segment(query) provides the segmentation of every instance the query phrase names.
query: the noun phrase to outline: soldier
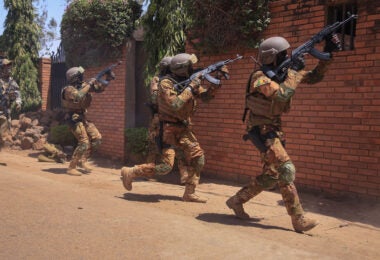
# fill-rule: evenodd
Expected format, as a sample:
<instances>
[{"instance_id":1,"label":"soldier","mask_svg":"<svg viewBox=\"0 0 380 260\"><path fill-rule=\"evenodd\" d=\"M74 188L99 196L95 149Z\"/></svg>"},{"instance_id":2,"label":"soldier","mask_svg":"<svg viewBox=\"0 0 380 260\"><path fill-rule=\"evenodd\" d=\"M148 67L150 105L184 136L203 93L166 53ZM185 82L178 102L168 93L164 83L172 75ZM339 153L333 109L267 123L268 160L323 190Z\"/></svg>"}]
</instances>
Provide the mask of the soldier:
<instances>
[{"instance_id":1,"label":"soldier","mask_svg":"<svg viewBox=\"0 0 380 260\"><path fill-rule=\"evenodd\" d=\"M43 148L44 152L38 156L38 161L41 162L49 162L64 163L66 162L66 158L67 156L58 145L51 144L49 143L45 143L43 146Z\"/></svg>"},{"instance_id":2,"label":"soldier","mask_svg":"<svg viewBox=\"0 0 380 260\"><path fill-rule=\"evenodd\" d=\"M318 65L311 71L303 70L304 66L304 60L300 59L295 66L289 69L285 81L281 83L274 81L267 77L261 69L253 72L250 77L247 86L246 105L249 117L246 123L247 127L247 133L244 139L250 139L255 146L260 151L263 164L263 171L240 190L233 196L226 201L227 206L234 211L235 215L241 219L250 219L249 215L244 211L243 204L247 202L264 190L268 190L278 184L288 214L291 216L292 224L296 232L308 231L317 225L317 221L306 217L294 184L296 169L285 149L285 137L282 129L281 116L290 110L291 101L297 86L301 83L314 84L321 81L331 61L320 61ZM259 62L263 65L274 68L282 63L287 57L287 50L290 46L287 40L281 37L271 37L261 43L259 49ZM327 40L325 51L330 52L337 49L339 45L339 40L336 35Z\"/></svg>"},{"instance_id":3,"label":"soldier","mask_svg":"<svg viewBox=\"0 0 380 260\"><path fill-rule=\"evenodd\" d=\"M159 74L152 79L150 86L150 101L149 105L151 109L152 114L152 118L149 129L149 143L148 150L149 152L147 162L150 163L154 163L156 160L156 156L160 157L162 152L158 147L160 144L160 127L158 111L158 104L157 100L158 96L158 86L160 78L170 74L170 63L173 57L169 56L162 59L159 64ZM184 185L188 175L187 168L183 152L180 150L175 150L175 157L177 160L177 164L180 176L180 183Z\"/></svg>"},{"instance_id":4,"label":"soldier","mask_svg":"<svg viewBox=\"0 0 380 260\"><path fill-rule=\"evenodd\" d=\"M11 113L11 108L14 103L16 105L16 109L18 112L21 108L22 103L21 96L18 85L15 80L11 77L12 61L9 60L5 58L0 60L0 151L4 143L3 139L5 134L10 127Z\"/></svg>"},{"instance_id":5,"label":"soldier","mask_svg":"<svg viewBox=\"0 0 380 260\"><path fill-rule=\"evenodd\" d=\"M92 99L92 92L102 93L111 80L115 78L112 72L106 74L106 80L93 78L88 82L83 81L84 69L81 67L73 67L66 71L66 78L69 85L62 90L61 97L62 105L66 112L65 118L71 130L78 142L77 146L73 153L67 172L68 175L79 176L82 174L77 170L77 166L82 167L86 173L91 172L92 168L88 163L91 152L95 151L100 144L102 138L100 133L94 124L86 119L87 109L90 107Z\"/></svg>"},{"instance_id":6,"label":"soldier","mask_svg":"<svg viewBox=\"0 0 380 260\"><path fill-rule=\"evenodd\" d=\"M156 164L150 163L139 165L132 167L123 167L121 170L121 177L124 187L128 190L132 190L132 182L134 178L145 176L161 175L169 173L172 169L174 162L175 152L173 148L183 150L186 161L188 172L188 176L185 183L185 189L183 199L186 202L196 202L205 203L206 200L199 198L195 193L195 187L199 182L200 174L205 162L204 153L192 131L192 126L190 118L195 111L197 98L203 98L206 100L213 95L216 89L215 87L211 87L205 90L200 86L201 82L200 78L193 79L187 88L179 94L173 85L188 78L193 72L193 66L197 61L197 57L186 53L182 53L173 57L170 63L171 74L161 79L158 86L158 111L162 134L162 147L163 149L161 162ZM222 72L228 73L227 67L223 67ZM221 74L216 76L220 78Z\"/></svg>"}]
</instances>

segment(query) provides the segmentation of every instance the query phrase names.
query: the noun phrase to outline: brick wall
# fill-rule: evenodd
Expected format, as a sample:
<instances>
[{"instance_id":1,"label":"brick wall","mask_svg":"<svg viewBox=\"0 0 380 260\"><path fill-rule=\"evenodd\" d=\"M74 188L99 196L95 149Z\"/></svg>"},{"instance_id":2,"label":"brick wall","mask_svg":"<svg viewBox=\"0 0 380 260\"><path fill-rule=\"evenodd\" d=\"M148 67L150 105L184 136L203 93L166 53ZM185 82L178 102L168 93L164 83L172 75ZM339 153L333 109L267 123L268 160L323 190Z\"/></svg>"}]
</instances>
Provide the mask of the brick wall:
<instances>
[{"instance_id":1,"label":"brick wall","mask_svg":"<svg viewBox=\"0 0 380 260\"><path fill-rule=\"evenodd\" d=\"M301 85L297 90L293 103L292 111L283 117L288 151L297 168L297 185L336 194L353 194L363 196L380 197L380 89L378 85L380 81L380 13L380 2L367 0L358 2L357 36L355 40L356 49L335 54L335 59L325 77L324 81L315 85ZM244 107L244 97L246 82L254 66L253 61L248 57L257 55L256 49L232 49L229 54L208 57L200 54L200 66L204 66L215 62L233 57L238 53L247 57L229 66L232 78L224 83L215 99L206 104L200 103L194 119L194 130L206 154L206 165L202 174L239 181L244 181L260 173L261 164L259 154L251 144L242 141L241 137L245 131L245 126L241 120ZM134 93L129 93L127 67L122 65L115 69L117 78L103 94L94 94L94 100L89 112L89 118L96 124L103 136L103 142L99 151L102 155L119 159L124 159L124 129L127 120L126 109L128 97ZM264 37L279 35L286 37L293 47L300 45L325 25L325 1L321 0L303 1L283 0L270 3L272 21ZM91 76L103 68L86 69L86 75ZM309 58L307 64L310 69L316 64L315 59ZM187 52L192 52L190 47Z\"/></svg>"},{"instance_id":2,"label":"brick wall","mask_svg":"<svg viewBox=\"0 0 380 260\"><path fill-rule=\"evenodd\" d=\"M102 135L102 143L97 153L103 156L113 159L123 161L125 157L124 150L125 109L125 101L127 93L126 88L126 55L123 54L122 64L114 69L116 76L116 80L112 81L105 91L99 94L95 93L93 95L93 100L91 106L88 111L88 119L94 123ZM51 84L50 76L51 72L51 59L40 59L40 90L42 97L42 110L50 109L49 103ZM85 75L85 80L87 80L95 75L109 65L105 64L102 67L86 68Z\"/></svg>"},{"instance_id":3,"label":"brick wall","mask_svg":"<svg viewBox=\"0 0 380 260\"><path fill-rule=\"evenodd\" d=\"M93 100L91 106L88 111L88 117L90 121L94 122L102 135L102 143L98 151L99 154L115 160L124 160L125 155L124 152L124 141L126 94L127 96L126 90L126 69L125 65L126 63L125 54L121 60L123 62L113 70L116 76L115 80L111 82L104 92L100 93L93 93ZM95 68L87 68L85 74L88 77L93 76L109 65L105 64L101 67Z\"/></svg>"},{"instance_id":4,"label":"brick wall","mask_svg":"<svg viewBox=\"0 0 380 260\"><path fill-rule=\"evenodd\" d=\"M358 1L358 15L355 45L357 49L334 54L334 61L322 82L315 85L302 85L297 89L291 112L283 117L288 151L297 168L297 185L336 194L354 194L362 196L380 197L380 86L380 61L380 1ZM217 61L233 57L238 53L243 55L247 58L230 65L231 79L224 82L223 86L214 100L207 104L200 104L197 113L194 117L195 132L206 154L206 164L203 174L237 180L245 180L260 173L261 168L260 157L254 146L241 140L245 127L241 120L244 107L244 96L247 79L254 66L249 56L257 56L254 49L234 49L229 54L210 57L200 56L200 65L204 66ZM285 0L272 2L271 7L272 21L263 38L279 35L287 38L293 48L300 45L325 25L325 1L298 1ZM312 68L317 62L311 56L307 63L307 68ZM189 47L188 52L194 51Z\"/></svg>"},{"instance_id":5,"label":"brick wall","mask_svg":"<svg viewBox=\"0 0 380 260\"><path fill-rule=\"evenodd\" d=\"M51 59L49 58L41 58L39 62L39 79L40 85L39 90L41 94L42 100L42 106L41 108L44 112L49 106L50 99L51 71Z\"/></svg>"}]
</instances>

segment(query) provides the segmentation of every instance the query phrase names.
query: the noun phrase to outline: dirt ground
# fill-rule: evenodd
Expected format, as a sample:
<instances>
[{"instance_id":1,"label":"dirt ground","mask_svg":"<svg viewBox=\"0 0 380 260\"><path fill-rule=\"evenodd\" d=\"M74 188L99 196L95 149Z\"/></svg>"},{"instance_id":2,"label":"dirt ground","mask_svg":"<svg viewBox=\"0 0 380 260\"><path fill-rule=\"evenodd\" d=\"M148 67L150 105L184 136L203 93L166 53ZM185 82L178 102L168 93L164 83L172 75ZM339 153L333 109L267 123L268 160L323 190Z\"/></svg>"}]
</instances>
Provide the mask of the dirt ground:
<instances>
[{"instance_id":1,"label":"dirt ground","mask_svg":"<svg viewBox=\"0 0 380 260\"><path fill-rule=\"evenodd\" d=\"M7 166L0 166L0 259L380 259L380 203L348 199L329 199L320 194L300 193L301 199L308 215L319 220L320 224L314 229L304 234L294 232L289 218L277 192L264 192L244 206L252 218L248 221L243 221L235 218L225 204L226 199L241 187L234 184L203 178L198 190L200 195L208 199L207 204L186 203L180 200L185 187L178 185L178 174L173 173L157 181L142 180L134 182L132 192L126 192L119 179L120 165L114 162L98 159L94 161L95 169L92 174L86 174L78 177L65 175L67 165L37 162L35 151L16 151L2 150L0 154L0 162L6 162Z\"/></svg>"}]
</instances>

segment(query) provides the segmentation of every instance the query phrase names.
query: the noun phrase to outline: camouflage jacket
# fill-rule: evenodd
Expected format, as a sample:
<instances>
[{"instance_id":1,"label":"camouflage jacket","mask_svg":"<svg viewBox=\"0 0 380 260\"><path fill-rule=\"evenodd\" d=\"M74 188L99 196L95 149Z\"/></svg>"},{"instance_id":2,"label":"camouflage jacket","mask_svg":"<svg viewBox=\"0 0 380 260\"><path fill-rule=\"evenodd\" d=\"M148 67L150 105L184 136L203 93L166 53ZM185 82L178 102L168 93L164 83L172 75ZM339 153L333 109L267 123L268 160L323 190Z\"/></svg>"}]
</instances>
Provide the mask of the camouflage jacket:
<instances>
[{"instance_id":1,"label":"camouflage jacket","mask_svg":"<svg viewBox=\"0 0 380 260\"><path fill-rule=\"evenodd\" d=\"M320 61L318 65L313 70L309 71L304 70L297 72L289 69L287 78L280 84L270 79L260 70L252 73L247 84L246 103L246 108L249 112L247 121L246 121L248 132L256 125L272 124L281 127L281 114L289 112L291 105L291 101L297 87L300 83L313 84L320 82L323 78L328 66L332 61Z\"/></svg>"},{"instance_id":2,"label":"camouflage jacket","mask_svg":"<svg viewBox=\"0 0 380 260\"><path fill-rule=\"evenodd\" d=\"M7 118L10 114L11 104L15 103L21 106L22 102L19 87L15 80L11 79L10 77L8 81L7 81L3 79L0 79L0 114L4 114Z\"/></svg>"}]
</instances>

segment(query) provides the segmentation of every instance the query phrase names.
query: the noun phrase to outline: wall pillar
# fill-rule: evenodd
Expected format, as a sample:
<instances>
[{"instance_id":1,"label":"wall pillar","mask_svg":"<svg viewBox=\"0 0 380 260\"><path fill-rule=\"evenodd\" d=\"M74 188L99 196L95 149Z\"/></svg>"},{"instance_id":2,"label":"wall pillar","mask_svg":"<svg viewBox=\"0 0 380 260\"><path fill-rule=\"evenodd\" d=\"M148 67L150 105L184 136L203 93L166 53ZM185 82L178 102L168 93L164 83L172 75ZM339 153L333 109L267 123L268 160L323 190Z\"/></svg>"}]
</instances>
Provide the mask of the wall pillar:
<instances>
[{"instance_id":1,"label":"wall pillar","mask_svg":"<svg viewBox=\"0 0 380 260\"><path fill-rule=\"evenodd\" d=\"M42 100L42 104L41 107L42 111L45 111L50 108L50 101L51 81L51 65L52 63L50 58L41 58L39 62L39 80L40 84L39 85L39 89L41 96Z\"/></svg>"}]
</instances>

